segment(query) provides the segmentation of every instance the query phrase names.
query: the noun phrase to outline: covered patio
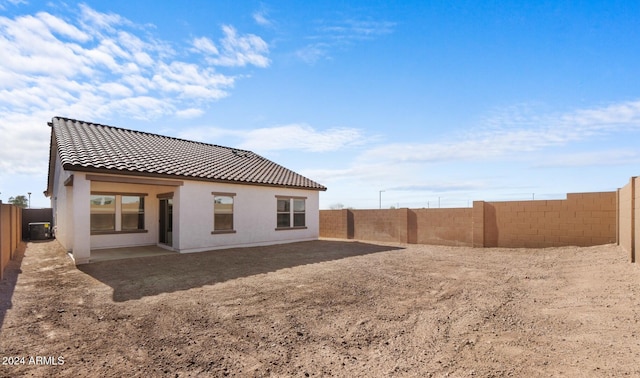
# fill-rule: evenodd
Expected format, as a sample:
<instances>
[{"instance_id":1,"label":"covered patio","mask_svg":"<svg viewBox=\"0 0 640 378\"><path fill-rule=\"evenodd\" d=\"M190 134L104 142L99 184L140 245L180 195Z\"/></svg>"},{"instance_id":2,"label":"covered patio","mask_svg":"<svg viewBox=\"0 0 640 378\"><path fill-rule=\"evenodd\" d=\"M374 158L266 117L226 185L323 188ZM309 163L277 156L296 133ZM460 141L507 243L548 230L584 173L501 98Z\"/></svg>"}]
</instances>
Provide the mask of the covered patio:
<instances>
[{"instance_id":1,"label":"covered patio","mask_svg":"<svg viewBox=\"0 0 640 378\"><path fill-rule=\"evenodd\" d=\"M179 253L161 247L156 245L150 245L148 246L126 247L117 248L93 249L90 252L90 262L97 262L132 258L156 256L175 254Z\"/></svg>"}]
</instances>

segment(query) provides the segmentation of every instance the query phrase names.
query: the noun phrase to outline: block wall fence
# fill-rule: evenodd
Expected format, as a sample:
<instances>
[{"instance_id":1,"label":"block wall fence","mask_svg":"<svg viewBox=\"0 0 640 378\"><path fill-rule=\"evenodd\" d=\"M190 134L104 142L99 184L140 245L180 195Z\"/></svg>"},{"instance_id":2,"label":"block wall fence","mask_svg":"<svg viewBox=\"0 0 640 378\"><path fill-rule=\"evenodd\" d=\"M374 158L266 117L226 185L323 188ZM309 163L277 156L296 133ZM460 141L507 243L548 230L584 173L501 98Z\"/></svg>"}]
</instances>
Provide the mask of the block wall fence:
<instances>
[{"instance_id":1,"label":"block wall fence","mask_svg":"<svg viewBox=\"0 0 640 378\"><path fill-rule=\"evenodd\" d=\"M618 242L617 218L618 196L617 192L598 192L594 193L569 193L566 200L542 200L495 202L474 201L472 208L420 209L358 210L320 210L320 237L454 246L532 248L567 246L588 246Z\"/></svg>"},{"instance_id":2,"label":"block wall fence","mask_svg":"<svg viewBox=\"0 0 640 378\"><path fill-rule=\"evenodd\" d=\"M22 233L21 229L22 217L22 209L14 205L2 204L0 202L0 279L4 277L4 272L10 260L14 258L22 241Z\"/></svg>"}]
</instances>

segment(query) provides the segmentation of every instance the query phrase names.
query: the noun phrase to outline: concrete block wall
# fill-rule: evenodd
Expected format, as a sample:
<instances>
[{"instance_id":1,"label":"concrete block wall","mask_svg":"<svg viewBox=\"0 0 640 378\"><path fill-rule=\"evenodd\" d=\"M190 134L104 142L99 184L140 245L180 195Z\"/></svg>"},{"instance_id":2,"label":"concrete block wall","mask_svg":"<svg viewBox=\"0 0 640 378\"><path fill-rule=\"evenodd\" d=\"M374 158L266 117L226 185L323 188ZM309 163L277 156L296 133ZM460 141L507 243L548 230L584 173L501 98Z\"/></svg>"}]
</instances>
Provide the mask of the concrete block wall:
<instances>
[{"instance_id":1,"label":"concrete block wall","mask_svg":"<svg viewBox=\"0 0 640 378\"><path fill-rule=\"evenodd\" d=\"M473 222L473 210L468 208L450 209L405 209L377 210L320 210L320 237L392 242L461 246L473 246L472 226Z\"/></svg>"},{"instance_id":2,"label":"concrete block wall","mask_svg":"<svg viewBox=\"0 0 640 378\"><path fill-rule=\"evenodd\" d=\"M640 245L640 225L638 221L640 216L640 190L637 189L638 181L638 177L631 177L629 183L617 191L618 213L617 211L618 223L618 244L624 248L629 254L629 258L631 262L637 262L637 252Z\"/></svg>"},{"instance_id":3,"label":"concrete block wall","mask_svg":"<svg viewBox=\"0 0 640 378\"><path fill-rule=\"evenodd\" d=\"M484 247L520 247L535 248L572 245L585 246L613 243L617 241L616 228L616 192L600 192L596 193L569 193L566 200L511 201L507 202L484 202Z\"/></svg>"},{"instance_id":4,"label":"concrete block wall","mask_svg":"<svg viewBox=\"0 0 640 378\"><path fill-rule=\"evenodd\" d=\"M483 247L535 248L573 245L586 246L613 243L617 241L617 192L599 192L595 193L569 193L566 200L549 200L494 202L475 201L472 208L367 210L345 210L321 211L320 236L364 240L443 245L453 245Z\"/></svg>"},{"instance_id":5,"label":"concrete block wall","mask_svg":"<svg viewBox=\"0 0 640 378\"><path fill-rule=\"evenodd\" d=\"M320 234L322 237L333 238L348 239L353 238L353 226L349 224L350 213L346 208L341 210L326 210L320 211Z\"/></svg>"},{"instance_id":6,"label":"concrete block wall","mask_svg":"<svg viewBox=\"0 0 640 378\"><path fill-rule=\"evenodd\" d=\"M420 244L462 246L473 246L473 209L469 208L447 208L445 209L421 209L409 210L416 214L416 243Z\"/></svg>"},{"instance_id":7,"label":"concrete block wall","mask_svg":"<svg viewBox=\"0 0 640 378\"><path fill-rule=\"evenodd\" d=\"M640 248L640 220L639 222L640 214L640 190L638 190L637 177L633 177L633 183L632 220L632 242L633 247L631 251L630 258L631 262L637 262L638 251Z\"/></svg>"},{"instance_id":8,"label":"concrete block wall","mask_svg":"<svg viewBox=\"0 0 640 378\"><path fill-rule=\"evenodd\" d=\"M353 238L361 240L381 241L390 242L412 242L415 234L415 226L409 226L410 219L408 209L391 209L389 210L348 210L353 216Z\"/></svg>"},{"instance_id":9,"label":"concrete block wall","mask_svg":"<svg viewBox=\"0 0 640 378\"><path fill-rule=\"evenodd\" d=\"M587 244L569 244L572 245L599 245L617 242L617 197L616 192L602 192L598 193L579 193L567 195L567 203L569 208L567 212L562 213L561 224L564 220L575 225L574 229L577 231L583 230L583 236L577 235L578 240L582 241ZM575 208L575 214L571 213L573 208Z\"/></svg>"}]
</instances>

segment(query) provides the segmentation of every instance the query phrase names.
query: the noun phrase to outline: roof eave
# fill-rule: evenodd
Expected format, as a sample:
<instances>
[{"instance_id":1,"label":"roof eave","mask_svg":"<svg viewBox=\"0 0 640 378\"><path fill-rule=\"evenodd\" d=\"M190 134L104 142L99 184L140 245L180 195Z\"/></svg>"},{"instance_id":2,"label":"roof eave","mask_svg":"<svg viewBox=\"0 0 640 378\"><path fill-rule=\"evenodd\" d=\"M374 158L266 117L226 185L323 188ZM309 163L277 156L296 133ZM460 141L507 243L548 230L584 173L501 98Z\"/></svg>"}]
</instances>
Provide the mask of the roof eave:
<instances>
[{"instance_id":1,"label":"roof eave","mask_svg":"<svg viewBox=\"0 0 640 378\"><path fill-rule=\"evenodd\" d=\"M90 167L78 165L68 164L63 164L63 169L69 171L96 173L113 174L131 176L137 176L161 178L170 178L174 179L179 178L183 180L212 182L234 184L274 187L302 190L327 191L327 188L321 185L318 187L313 187L265 183L234 180L215 179L209 178L170 174L136 171L132 171L104 168Z\"/></svg>"},{"instance_id":2,"label":"roof eave","mask_svg":"<svg viewBox=\"0 0 640 378\"><path fill-rule=\"evenodd\" d=\"M55 167L56 159L58 152L57 148L57 144L54 131L51 123L47 123L51 128L50 142L49 157L49 161L47 183L47 187L43 194L47 197L50 197L53 192L53 183L55 175Z\"/></svg>"}]
</instances>

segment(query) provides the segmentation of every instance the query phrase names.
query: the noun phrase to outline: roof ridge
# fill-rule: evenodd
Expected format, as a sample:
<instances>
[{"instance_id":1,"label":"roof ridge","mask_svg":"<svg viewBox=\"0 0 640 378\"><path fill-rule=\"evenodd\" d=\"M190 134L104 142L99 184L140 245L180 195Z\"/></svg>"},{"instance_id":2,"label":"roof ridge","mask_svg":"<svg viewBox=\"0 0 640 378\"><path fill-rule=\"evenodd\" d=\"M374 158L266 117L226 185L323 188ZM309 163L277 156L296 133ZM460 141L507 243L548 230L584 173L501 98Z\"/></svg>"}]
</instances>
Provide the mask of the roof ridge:
<instances>
[{"instance_id":1,"label":"roof ridge","mask_svg":"<svg viewBox=\"0 0 640 378\"><path fill-rule=\"evenodd\" d=\"M182 138L164 135L159 134L150 132L131 129L116 126L81 120L65 117L57 116L52 119L59 119L76 123L82 123L93 126L105 127L107 128L125 131L168 139L185 142L210 146L227 149L233 152L237 151L244 152L258 156L262 157L252 151L239 148L226 146L210 143L199 141L190 140ZM48 122L49 126L51 126L51 122Z\"/></svg>"}]
</instances>

